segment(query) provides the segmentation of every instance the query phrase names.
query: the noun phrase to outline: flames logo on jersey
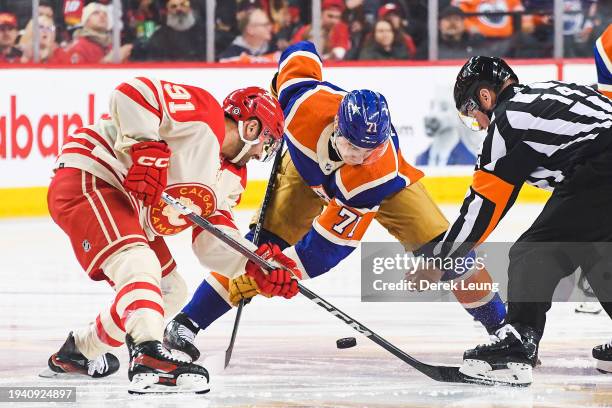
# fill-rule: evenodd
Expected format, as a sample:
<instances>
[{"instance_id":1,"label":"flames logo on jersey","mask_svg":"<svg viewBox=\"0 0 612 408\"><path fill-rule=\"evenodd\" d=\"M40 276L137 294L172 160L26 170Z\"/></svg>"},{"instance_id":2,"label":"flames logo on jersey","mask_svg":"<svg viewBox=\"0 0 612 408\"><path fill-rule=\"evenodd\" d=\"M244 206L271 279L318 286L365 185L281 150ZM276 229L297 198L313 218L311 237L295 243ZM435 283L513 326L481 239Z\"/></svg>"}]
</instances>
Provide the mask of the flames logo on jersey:
<instances>
[{"instance_id":1,"label":"flames logo on jersey","mask_svg":"<svg viewBox=\"0 0 612 408\"><path fill-rule=\"evenodd\" d=\"M213 191L207 186L200 184L188 183L190 184L176 184L168 187L165 191L173 197L177 198L180 203L189 208L197 214L203 217L207 217L216 211L216 197ZM158 203L150 208L147 221L152 231L158 235L174 235L190 227L193 223L186 218L177 210L160 199Z\"/></svg>"}]
</instances>

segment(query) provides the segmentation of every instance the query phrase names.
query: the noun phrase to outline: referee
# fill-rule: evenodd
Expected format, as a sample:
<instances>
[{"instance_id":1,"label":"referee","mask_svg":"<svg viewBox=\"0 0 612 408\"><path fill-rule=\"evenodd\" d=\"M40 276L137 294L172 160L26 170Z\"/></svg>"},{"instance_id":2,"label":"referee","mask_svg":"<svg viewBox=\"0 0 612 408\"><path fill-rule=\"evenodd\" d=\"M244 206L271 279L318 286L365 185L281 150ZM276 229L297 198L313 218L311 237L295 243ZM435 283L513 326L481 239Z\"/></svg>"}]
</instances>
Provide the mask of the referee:
<instances>
[{"instance_id":1,"label":"referee","mask_svg":"<svg viewBox=\"0 0 612 408\"><path fill-rule=\"evenodd\" d=\"M511 248L508 274L508 312L505 325L496 332L497 340L465 352L461 373L486 380L525 385L532 382L531 370L537 361L538 345L544 331L546 312L550 309L553 292L559 281L581 267L606 312L612 315L612 283L609 275L612 271L610 243L612 239L612 101L590 87L556 81L550 81L523 85L504 59L479 56L470 59L459 72L454 89L455 104L463 121L474 129L486 129L487 133L475 170L472 183L462 205L459 217L452 224L444 238L441 256L460 256L487 238L514 203L523 184L527 183L553 192L540 215Z\"/></svg>"}]
</instances>

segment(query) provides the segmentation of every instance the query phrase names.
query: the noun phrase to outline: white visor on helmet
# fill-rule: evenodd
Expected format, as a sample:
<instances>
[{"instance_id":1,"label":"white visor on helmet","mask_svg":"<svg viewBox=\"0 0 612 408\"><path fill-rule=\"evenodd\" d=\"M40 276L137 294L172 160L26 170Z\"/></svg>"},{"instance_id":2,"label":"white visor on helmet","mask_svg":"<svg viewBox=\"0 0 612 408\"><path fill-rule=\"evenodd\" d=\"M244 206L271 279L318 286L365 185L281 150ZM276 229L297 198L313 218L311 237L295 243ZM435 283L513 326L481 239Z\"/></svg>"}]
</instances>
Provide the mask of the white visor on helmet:
<instances>
[{"instance_id":1,"label":"white visor on helmet","mask_svg":"<svg viewBox=\"0 0 612 408\"><path fill-rule=\"evenodd\" d=\"M479 131L483 129L478 122L475 117L475 112L479 110L479 106L472 98L468 98L461 107L458 112L459 117L463 124L469 129L473 131Z\"/></svg>"},{"instance_id":2,"label":"white visor on helmet","mask_svg":"<svg viewBox=\"0 0 612 408\"><path fill-rule=\"evenodd\" d=\"M335 136L335 145L338 153L346 164L353 165L368 165L373 163L380 159L385 153L389 145L389 140L374 148L365 148L354 145L338 131Z\"/></svg>"}]
</instances>

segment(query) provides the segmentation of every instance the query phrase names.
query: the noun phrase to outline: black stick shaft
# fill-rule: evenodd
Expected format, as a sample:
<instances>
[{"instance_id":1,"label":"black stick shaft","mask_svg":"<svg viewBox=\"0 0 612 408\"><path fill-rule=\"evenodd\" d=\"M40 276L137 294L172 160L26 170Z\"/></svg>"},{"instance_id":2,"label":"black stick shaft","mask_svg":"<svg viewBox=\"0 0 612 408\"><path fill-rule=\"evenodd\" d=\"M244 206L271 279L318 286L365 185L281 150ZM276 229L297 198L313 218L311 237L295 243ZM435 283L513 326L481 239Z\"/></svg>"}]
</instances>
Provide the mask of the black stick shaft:
<instances>
[{"instance_id":1,"label":"black stick shaft","mask_svg":"<svg viewBox=\"0 0 612 408\"><path fill-rule=\"evenodd\" d=\"M253 241L254 245L259 245L259 236L264 223L266 210L269 203L271 199L273 190L275 183L278 170L282 161L282 152L284 145L284 138L282 138L280 146L273 163L271 173L267 185L259 216L254 230Z\"/></svg>"},{"instance_id":2,"label":"black stick shaft","mask_svg":"<svg viewBox=\"0 0 612 408\"><path fill-rule=\"evenodd\" d=\"M437 366L426 364L412 357L354 319L308 289L298 283L300 293L348 325L420 372L437 381L448 382L467 382L463 375L459 372L458 367L446 366ZM161 197L165 202L171 205L197 225L201 227L225 243L230 247L265 270L270 271L275 268L269 262L253 252L236 240L219 229L207 220L198 215L164 192Z\"/></svg>"},{"instance_id":3,"label":"black stick shaft","mask_svg":"<svg viewBox=\"0 0 612 408\"><path fill-rule=\"evenodd\" d=\"M516 385L510 383L484 379L478 379L465 376L460 372L458 367L452 366L428 365L412 357L353 319L300 284L298 284L299 289L302 294L361 333L380 346L425 375L437 381L460 383L475 383L483 385ZM266 270L272 270L272 266L266 261L235 240L218 229L212 224L166 193L162 193L162 199L195 223L206 230L244 256ZM124 174L126 170L122 163L102 149L95 148L93 152L95 156L102 158L111 163L115 163L118 169ZM236 335L241 312L239 311L236 318L229 351L230 358ZM274 180L273 176L280 162L280 157L275 157L274 170L271 175L268 189L272 189L270 183ZM261 226L267 203L266 198L258 222ZM226 353L226 368L229 361ZM265 195L268 197L268 190Z\"/></svg>"},{"instance_id":4,"label":"black stick shaft","mask_svg":"<svg viewBox=\"0 0 612 408\"><path fill-rule=\"evenodd\" d=\"M263 224L267 207L271 198L274 185L275 185L276 175L282 159L282 151L284 143L284 139L282 139L280 147L274 160L270 176L268 182L263 202L261 207L259 216L254 230L253 241L254 244L259 246L259 242L260 234ZM238 306L235 319L229 344L225 352L225 357L224 368L227 368L231 359L241 317L244 306L247 303L245 299L241 299Z\"/></svg>"}]
</instances>

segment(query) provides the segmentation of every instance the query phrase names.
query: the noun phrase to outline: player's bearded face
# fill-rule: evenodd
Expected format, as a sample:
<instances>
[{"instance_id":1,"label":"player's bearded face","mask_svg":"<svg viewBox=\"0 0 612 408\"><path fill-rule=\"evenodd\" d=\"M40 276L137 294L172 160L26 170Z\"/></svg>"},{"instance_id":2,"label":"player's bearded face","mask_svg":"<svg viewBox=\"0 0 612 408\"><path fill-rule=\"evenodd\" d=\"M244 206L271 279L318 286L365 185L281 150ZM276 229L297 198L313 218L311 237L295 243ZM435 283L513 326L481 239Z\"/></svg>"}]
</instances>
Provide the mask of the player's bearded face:
<instances>
[{"instance_id":1,"label":"player's bearded face","mask_svg":"<svg viewBox=\"0 0 612 408\"><path fill-rule=\"evenodd\" d=\"M261 126L257 120L252 120L238 124L243 127L239 131L239 136L244 144L244 148L249 148L248 152L242 157L238 163L238 165L245 165L250 159L254 158L264 162L269 160L276 154L280 147L280 140L273 137L268 128Z\"/></svg>"}]
</instances>

